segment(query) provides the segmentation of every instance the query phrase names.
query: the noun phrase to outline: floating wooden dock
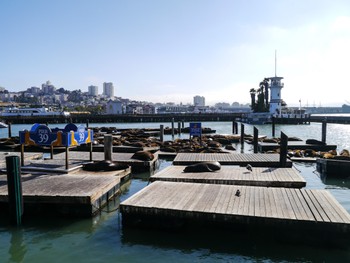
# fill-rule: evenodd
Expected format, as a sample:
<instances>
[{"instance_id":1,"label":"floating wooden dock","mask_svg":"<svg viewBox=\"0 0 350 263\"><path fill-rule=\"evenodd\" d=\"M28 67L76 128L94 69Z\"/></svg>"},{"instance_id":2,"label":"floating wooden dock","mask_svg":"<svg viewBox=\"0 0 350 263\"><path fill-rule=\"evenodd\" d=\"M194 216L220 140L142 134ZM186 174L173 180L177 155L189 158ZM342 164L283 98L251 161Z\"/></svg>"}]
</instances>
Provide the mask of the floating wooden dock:
<instances>
[{"instance_id":1,"label":"floating wooden dock","mask_svg":"<svg viewBox=\"0 0 350 263\"><path fill-rule=\"evenodd\" d=\"M296 149L300 150L304 150L309 149L316 151L325 151L336 150L337 146L335 145L323 145L311 144L307 144L303 141L288 141L287 149L296 150ZM280 148L280 144L276 143L269 143L262 142L258 143L258 151L261 152L265 152L275 150Z\"/></svg>"},{"instance_id":2,"label":"floating wooden dock","mask_svg":"<svg viewBox=\"0 0 350 263\"><path fill-rule=\"evenodd\" d=\"M121 163L124 164L130 165L132 169L132 172L149 171L156 168L156 163L158 160L158 156L154 154L155 158L153 160L149 161L143 161L135 159L132 159L133 153L112 153L112 161L116 161ZM89 152L85 152L69 151L69 160L74 161L72 160L89 161L90 157L90 153ZM99 161L104 160L104 153L100 152L92 152L92 160L95 161ZM54 155L54 159L65 159L65 153L62 153Z\"/></svg>"},{"instance_id":3,"label":"floating wooden dock","mask_svg":"<svg viewBox=\"0 0 350 263\"><path fill-rule=\"evenodd\" d=\"M280 187L301 188L306 186L306 180L293 168L268 168L254 167L252 172L248 171L246 168L237 166L222 166L219 171L212 172L190 173L183 173L185 166L170 166L150 177L150 182L157 181L188 182L195 183L221 184L234 185L259 186L274 187Z\"/></svg>"},{"instance_id":4,"label":"floating wooden dock","mask_svg":"<svg viewBox=\"0 0 350 263\"><path fill-rule=\"evenodd\" d=\"M39 173L22 175L22 187L24 207L24 216L29 215L56 215L84 217L90 217L98 212L107 202L111 198L119 192L122 178L131 174L124 171L97 172L81 171L83 170L67 174L49 174ZM1 211L8 211L7 175L0 175L0 203Z\"/></svg>"},{"instance_id":5,"label":"floating wooden dock","mask_svg":"<svg viewBox=\"0 0 350 263\"><path fill-rule=\"evenodd\" d=\"M251 228L267 229L271 230L270 234L278 233L288 229L297 234L306 233L316 239L320 236L324 237L327 241L344 239L348 241L350 230L350 215L335 199L328 191L285 188L276 188L245 186L191 183L156 181L121 203L120 208L122 215L123 225L127 226L154 227L168 227L172 224L177 227L185 227L202 225L217 226L241 226Z\"/></svg>"},{"instance_id":6,"label":"floating wooden dock","mask_svg":"<svg viewBox=\"0 0 350 263\"><path fill-rule=\"evenodd\" d=\"M20 157L20 152L0 152L0 169L2 169L6 168L6 157L9 156L16 156ZM42 159L43 155L43 153L33 152L29 153L26 153L24 156L24 161L25 163L32 160L38 159Z\"/></svg>"},{"instance_id":7,"label":"floating wooden dock","mask_svg":"<svg viewBox=\"0 0 350 263\"><path fill-rule=\"evenodd\" d=\"M138 151L145 151L156 152L161 147L144 147L126 146L113 146L112 149L113 152L128 153L134 153ZM73 151L90 151L90 150L89 146L85 145L83 145L70 149ZM104 145L94 145L92 151L95 152L104 152Z\"/></svg>"},{"instance_id":8,"label":"floating wooden dock","mask_svg":"<svg viewBox=\"0 0 350 263\"><path fill-rule=\"evenodd\" d=\"M260 154L262 153L254 154L246 154L216 153L178 153L176 157L173 162L174 165L188 165L198 163L200 162L217 161L222 165L234 165L245 166L249 164L254 167L280 167L280 163L279 158L281 157L277 154ZM286 165L288 167L292 167L292 162L289 160L287 160Z\"/></svg>"},{"instance_id":9,"label":"floating wooden dock","mask_svg":"<svg viewBox=\"0 0 350 263\"><path fill-rule=\"evenodd\" d=\"M317 161L316 166L317 170L323 177L338 178L349 178L350 176L350 161L348 160L331 159L317 158Z\"/></svg>"}]
</instances>

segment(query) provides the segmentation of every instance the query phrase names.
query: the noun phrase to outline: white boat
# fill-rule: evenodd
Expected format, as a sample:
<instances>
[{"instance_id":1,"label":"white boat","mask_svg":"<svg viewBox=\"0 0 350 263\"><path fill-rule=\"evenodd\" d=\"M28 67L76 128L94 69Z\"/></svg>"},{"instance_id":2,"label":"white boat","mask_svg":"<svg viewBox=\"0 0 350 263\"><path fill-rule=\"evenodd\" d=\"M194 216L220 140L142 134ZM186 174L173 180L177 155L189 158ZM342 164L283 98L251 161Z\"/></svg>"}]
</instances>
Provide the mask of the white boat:
<instances>
[{"instance_id":1,"label":"white boat","mask_svg":"<svg viewBox=\"0 0 350 263\"><path fill-rule=\"evenodd\" d=\"M38 108L24 108L12 107L8 107L10 108L5 108L1 113L0 111L0 116L5 117L25 116L69 116L70 114L69 112L61 111L55 111L50 108L44 108L46 107Z\"/></svg>"}]
</instances>

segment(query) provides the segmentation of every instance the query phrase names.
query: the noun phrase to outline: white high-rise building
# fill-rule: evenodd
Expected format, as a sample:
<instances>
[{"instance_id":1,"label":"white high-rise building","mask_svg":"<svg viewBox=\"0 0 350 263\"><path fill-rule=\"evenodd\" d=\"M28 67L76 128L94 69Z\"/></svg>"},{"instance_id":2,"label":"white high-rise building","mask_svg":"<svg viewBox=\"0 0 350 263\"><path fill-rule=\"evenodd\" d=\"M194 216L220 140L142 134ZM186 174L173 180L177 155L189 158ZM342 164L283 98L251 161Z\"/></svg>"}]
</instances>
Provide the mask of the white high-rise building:
<instances>
[{"instance_id":1,"label":"white high-rise building","mask_svg":"<svg viewBox=\"0 0 350 263\"><path fill-rule=\"evenodd\" d=\"M110 98L114 97L114 87L112 82L104 82L103 85L103 95L104 95Z\"/></svg>"},{"instance_id":2,"label":"white high-rise building","mask_svg":"<svg viewBox=\"0 0 350 263\"><path fill-rule=\"evenodd\" d=\"M198 96L194 96L193 100L194 104L194 106L201 106L199 107L205 106L205 97L203 96L196 95Z\"/></svg>"},{"instance_id":3,"label":"white high-rise building","mask_svg":"<svg viewBox=\"0 0 350 263\"><path fill-rule=\"evenodd\" d=\"M88 87L88 94L92 96L98 96L98 86L95 86L91 85L89 86Z\"/></svg>"}]
</instances>

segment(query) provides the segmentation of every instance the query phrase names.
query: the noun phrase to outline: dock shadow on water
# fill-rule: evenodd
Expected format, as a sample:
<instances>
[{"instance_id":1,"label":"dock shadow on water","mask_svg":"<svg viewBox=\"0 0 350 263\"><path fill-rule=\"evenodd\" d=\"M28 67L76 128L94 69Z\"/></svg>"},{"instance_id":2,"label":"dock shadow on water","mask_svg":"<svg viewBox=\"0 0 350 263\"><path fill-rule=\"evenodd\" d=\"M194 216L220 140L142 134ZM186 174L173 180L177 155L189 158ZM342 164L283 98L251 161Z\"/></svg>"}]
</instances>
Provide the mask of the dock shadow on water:
<instances>
[{"instance_id":1,"label":"dock shadow on water","mask_svg":"<svg viewBox=\"0 0 350 263\"><path fill-rule=\"evenodd\" d=\"M124 245L134 246L139 245L147 246L151 249L165 249L178 250L185 254L190 254L196 252L205 253L201 256L210 258L214 255L222 255L225 259L230 261L234 259L246 262L254 262L264 260L271 262L345 262L350 260L349 247L341 249L332 247L320 247L321 244L310 244L303 241L310 234L305 232L305 235L291 238L291 235L280 235L262 230L255 229L253 234L250 230L240 228L227 230L226 228L196 228L179 231L152 229L145 229L125 228L122 229L122 235L121 240Z\"/></svg>"}]
</instances>

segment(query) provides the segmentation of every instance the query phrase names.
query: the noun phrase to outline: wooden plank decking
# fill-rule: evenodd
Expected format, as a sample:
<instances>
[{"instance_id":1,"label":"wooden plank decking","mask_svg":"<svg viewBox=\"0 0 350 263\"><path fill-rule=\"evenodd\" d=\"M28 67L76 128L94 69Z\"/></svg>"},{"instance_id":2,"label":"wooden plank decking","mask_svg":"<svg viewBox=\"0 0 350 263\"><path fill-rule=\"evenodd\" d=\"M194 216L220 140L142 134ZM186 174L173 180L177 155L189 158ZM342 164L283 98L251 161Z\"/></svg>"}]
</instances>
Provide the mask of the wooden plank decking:
<instances>
[{"instance_id":1,"label":"wooden plank decking","mask_svg":"<svg viewBox=\"0 0 350 263\"><path fill-rule=\"evenodd\" d=\"M252 172L248 171L245 167L233 166L222 166L220 170L215 172L187 173L182 172L186 166L170 166L150 177L150 181L162 181L185 182L219 184L256 186L277 187L284 187L301 188L306 186L306 180L293 168L268 168L254 167Z\"/></svg>"},{"instance_id":2,"label":"wooden plank decking","mask_svg":"<svg viewBox=\"0 0 350 263\"><path fill-rule=\"evenodd\" d=\"M174 165L188 165L200 162L213 161L218 161L222 165L236 165L245 166L249 164L256 167L279 167L280 165L279 158L281 157L277 154L242 154L220 153L178 153L176 157L173 162ZM292 162L289 160L287 160L286 167L292 167Z\"/></svg>"},{"instance_id":3,"label":"wooden plank decking","mask_svg":"<svg viewBox=\"0 0 350 263\"><path fill-rule=\"evenodd\" d=\"M321 234L327 233L327 238L331 238L329 234L334 234L337 238L344 234L349 238L350 228L350 215L335 199L327 190L314 190L283 188L275 188L243 186L174 182L166 182L156 181L123 202L120 207L123 218L123 224L130 226L163 222L174 222L185 225L191 222L195 225L205 222L212 224L226 224L231 225L240 224L251 227L257 225L274 229L280 227L302 233L302 232Z\"/></svg>"},{"instance_id":4,"label":"wooden plank decking","mask_svg":"<svg viewBox=\"0 0 350 263\"><path fill-rule=\"evenodd\" d=\"M6 166L6 157L9 156L16 156L20 157L20 152L0 152L0 169L4 169ZM43 157L43 153L33 152L29 152L31 153L26 153L24 156L24 162L26 163L31 160L37 159L41 159Z\"/></svg>"},{"instance_id":5,"label":"wooden plank decking","mask_svg":"<svg viewBox=\"0 0 350 263\"><path fill-rule=\"evenodd\" d=\"M30 214L39 214L41 215L56 214L68 216L91 216L97 212L108 200L120 191L121 176L117 176L120 171L104 172L77 171L69 174L32 174L22 175L22 185L24 208L25 215ZM0 207L6 207L8 202L7 185L7 179L6 175L0 175ZM3 211L9 211L6 209Z\"/></svg>"}]
</instances>

